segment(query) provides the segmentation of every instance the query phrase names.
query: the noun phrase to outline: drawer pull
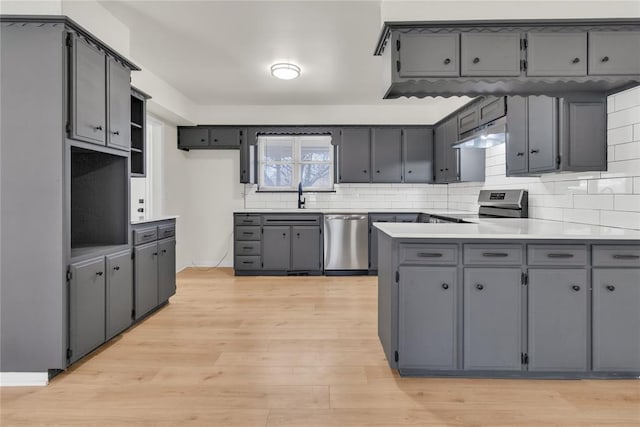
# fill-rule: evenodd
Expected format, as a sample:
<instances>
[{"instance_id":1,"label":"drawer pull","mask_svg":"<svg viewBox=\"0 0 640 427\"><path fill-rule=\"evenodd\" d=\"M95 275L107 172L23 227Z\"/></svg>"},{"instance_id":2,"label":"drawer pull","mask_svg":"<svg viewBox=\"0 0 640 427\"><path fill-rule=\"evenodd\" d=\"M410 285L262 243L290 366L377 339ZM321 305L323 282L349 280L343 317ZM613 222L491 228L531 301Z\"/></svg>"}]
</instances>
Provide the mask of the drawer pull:
<instances>
[{"instance_id":1,"label":"drawer pull","mask_svg":"<svg viewBox=\"0 0 640 427\"><path fill-rule=\"evenodd\" d=\"M606 285L605 288L610 292L616 291L615 290L615 286L611 285Z\"/></svg>"},{"instance_id":2,"label":"drawer pull","mask_svg":"<svg viewBox=\"0 0 640 427\"><path fill-rule=\"evenodd\" d=\"M476 286L475 286L477 290L482 291L484 288L485 287L481 284L476 284Z\"/></svg>"},{"instance_id":3,"label":"drawer pull","mask_svg":"<svg viewBox=\"0 0 640 427\"><path fill-rule=\"evenodd\" d=\"M443 289L446 290L450 287L449 286L447 283L443 283L442 286Z\"/></svg>"},{"instance_id":4,"label":"drawer pull","mask_svg":"<svg viewBox=\"0 0 640 427\"><path fill-rule=\"evenodd\" d=\"M252 220L246 219L241 222L245 223L251 223L254 221Z\"/></svg>"},{"instance_id":5,"label":"drawer pull","mask_svg":"<svg viewBox=\"0 0 640 427\"><path fill-rule=\"evenodd\" d=\"M581 287L577 285L573 285L572 284L571 289L576 292L580 291Z\"/></svg>"},{"instance_id":6,"label":"drawer pull","mask_svg":"<svg viewBox=\"0 0 640 427\"><path fill-rule=\"evenodd\" d=\"M242 233L245 235L252 235L255 233L251 232L246 232L246 231Z\"/></svg>"},{"instance_id":7,"label":"drawer pull","mask_svg":"<svg viewBox=\"0 0 640 427\"><path fill-rule=\"evenodd\" d=\"M419 252L421 253L417 253L418 258L419 257L426 258L439 258L443 256L443 254L441 253L435 253Z\"/></svg>"},{"instance_id":8,"label":"drawer pull","mask_svg":"<svg viewBox=\"0 0 640 427\"><path fill-rule=\"evenodd\" d=\"M548 253L547 256L548 258L565 259L569 258L573 258L574 256L573 254L565 253Z\"/></svg>"},{"instance_id":9,"label":"drawer pull","mask_svg":"<svg viewBox=\"0 0 640 427\"><path fill-rule=\"evenodd\" d=\"M252 264L255 262L249 261L244 261L241 263L246 264Z\"/></svg>"},{"instance_id":10,"label":"drawer pull","mask_svg":"<svg viewBox=\"0 0 640 427\"><path fill-rule=\"evenodd\" d=\"M154 236L154 234L152 233L148 234L143 234L143 238L149 238Z\"/></svg>"},{"instance_id":11,"label":"drawer pull","mask_svg":"<svg viewBox=\"0 0 640 427\"><path fill-rule=\"evenodd\" d=\"M640 255L622 254L617 254L613 255L613 257L614 259L625 260L640 259Z\"/></svg>"},{"instance_id":12,"label":"drawer pull","mask_svg":"<svg viewBox=\"0 0 640 427\"><path fill-rule=\"evenodd\" d=\"M489 252L485 252L481 254L484 257L497 258L501 258L508 257L508 254L506 253L499 253Z\"/></svg>"},{"instance_id":13,"label":"drawer pull","mask_svg":"<svg viewBox=\"0 0 640 427\"><path fill-rule=\"evenodd\" d=\"M253 248L250 246L246 246L242 248L245 250L250 250Z\"/></svg>"}]
</instances>

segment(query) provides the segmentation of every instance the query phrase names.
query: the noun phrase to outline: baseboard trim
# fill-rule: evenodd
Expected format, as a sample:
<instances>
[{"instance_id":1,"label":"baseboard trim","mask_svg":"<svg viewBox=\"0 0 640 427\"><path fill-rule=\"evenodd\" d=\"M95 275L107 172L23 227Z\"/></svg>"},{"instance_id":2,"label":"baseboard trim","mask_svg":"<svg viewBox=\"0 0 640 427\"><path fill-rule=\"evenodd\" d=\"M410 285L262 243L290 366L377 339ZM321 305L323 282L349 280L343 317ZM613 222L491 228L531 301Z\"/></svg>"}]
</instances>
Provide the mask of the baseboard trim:
<instances>
[{"instance_id":1,"label":"baseboard trim","mask_svg":"<svg viewBox=\"0 0 640 427\"><path fill-rule=\"evenodd\" d=\"M3 387L30 386L44 386L48 385L49 376L47 372L0 372L0 386Z\"/></svg>"}]
</instances>

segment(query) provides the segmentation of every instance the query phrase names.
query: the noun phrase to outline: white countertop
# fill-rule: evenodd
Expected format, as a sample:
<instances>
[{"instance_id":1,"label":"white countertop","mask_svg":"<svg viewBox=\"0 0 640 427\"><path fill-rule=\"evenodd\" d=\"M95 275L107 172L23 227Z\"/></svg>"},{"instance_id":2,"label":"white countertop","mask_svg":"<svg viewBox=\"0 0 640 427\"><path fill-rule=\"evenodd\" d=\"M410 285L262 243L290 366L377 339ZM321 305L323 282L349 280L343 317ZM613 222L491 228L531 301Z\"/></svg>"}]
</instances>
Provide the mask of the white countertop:
<instances>
[{"instance_id":1,"label":"white countertop","mask_svg":"<svg viewBox=\"0 0 640 427\"><path fill-rule=\"evenodd\" d=\"M441 223L437 224L421 223L374 223L375 227L392 238L411 239L520 239L597 240L634 240L640 242L640 230L636 230L553 221L533 219L493 219L477 218L474 223Z\"/></svg>"},{"instance_id":2,"label":"white countertop","mask_svg":"<svg viewBox=\"0 0 640 427\"><path fill-rule=\"evenodd\" d=\"M329 208L324 208L294 209L257 208L255 209L248 209L238 210L234 212L238 214L249 213L255 213L276 214L280 213L284 214L297 213L320 213L324 214L345 213L360 213L364 214L373 213L423 213L437 215L456 217L477 217L477 212L456 210L436 209L408 208Z\"/></svg>"},{"instance_id":3,"label":"white countertop","mask_svg":"<svg viewBox=\"0 0 640 427\"><path fill-rule=\"evenodd\" d=\"M141 224L146 223L160 221L173 219L177 219L180 215L159 215L157 216L147 217L135 219L131 218L131 225Z\"/></svg>"}]
</instances>

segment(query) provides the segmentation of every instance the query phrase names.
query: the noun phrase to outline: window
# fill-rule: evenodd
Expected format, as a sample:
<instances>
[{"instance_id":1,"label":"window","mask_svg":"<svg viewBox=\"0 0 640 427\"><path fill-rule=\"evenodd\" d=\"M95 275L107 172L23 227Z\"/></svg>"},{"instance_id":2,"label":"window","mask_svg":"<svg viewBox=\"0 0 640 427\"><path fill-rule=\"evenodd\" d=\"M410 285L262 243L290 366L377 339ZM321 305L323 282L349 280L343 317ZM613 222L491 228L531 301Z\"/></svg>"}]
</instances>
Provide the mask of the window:
<instances>
[{"instance_id":1,"label":"window","mask_svg":"<svg viewBox=\"0 0 640 427\"><path fill-rule=\"evenodd\" d=\"M305 191L314 191L333 190L334 167L333 158L334 150L331 144L331 136L325 135L312 135L308 136L258 136L259 164L259 189L271 191L295 191L300 181Z\"/></svg>"}]
</instances>

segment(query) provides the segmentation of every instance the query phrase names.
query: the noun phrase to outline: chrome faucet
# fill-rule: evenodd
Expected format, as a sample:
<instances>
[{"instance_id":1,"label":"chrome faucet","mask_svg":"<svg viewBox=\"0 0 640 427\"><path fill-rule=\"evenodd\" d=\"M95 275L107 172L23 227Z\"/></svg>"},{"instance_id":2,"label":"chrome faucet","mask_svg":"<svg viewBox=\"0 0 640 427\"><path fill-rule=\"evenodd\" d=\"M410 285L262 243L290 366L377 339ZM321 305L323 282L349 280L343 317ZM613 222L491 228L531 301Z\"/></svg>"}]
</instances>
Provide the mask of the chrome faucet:
<instances>
[{"instance_id":1,"label":"chrome faucet","mask_svg":"<svg viewBox=\"0 0 640 427\"><path fill-rule=\"evenodd\" d=\"M306 198L302 198L303 192L302 188L302 184L303 183L299 182L298 187L298 198L297 205L298 209L303 209L306 202Z\"/></svg>"}]
</instances>

